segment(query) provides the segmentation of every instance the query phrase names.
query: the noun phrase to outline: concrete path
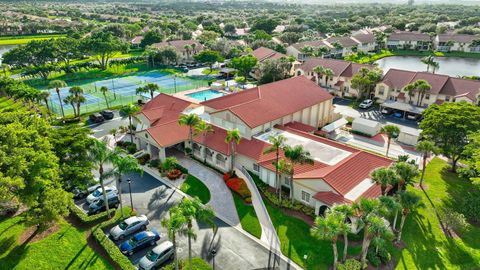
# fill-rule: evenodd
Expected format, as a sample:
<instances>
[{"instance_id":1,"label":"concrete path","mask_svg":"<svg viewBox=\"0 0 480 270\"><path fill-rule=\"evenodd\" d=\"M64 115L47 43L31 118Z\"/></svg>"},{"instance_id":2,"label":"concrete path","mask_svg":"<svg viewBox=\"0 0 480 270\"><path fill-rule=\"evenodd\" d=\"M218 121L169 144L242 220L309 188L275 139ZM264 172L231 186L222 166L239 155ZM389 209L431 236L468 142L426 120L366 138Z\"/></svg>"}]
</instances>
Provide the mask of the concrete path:
<instances>
[{"instance_id":1,"label":"concrete path","mask_svg":"<svg viewBox=\"0 0 480 270\"><path fill-rule=\"evenodd\" d=\"M208 188L211 194L211 199L208 205L211 205L217 214L219 216L225 219L235 226L240 226L240 222L233 199L231 192L224 182L222 175L215 171L192 159L184 156L184 155L180 153L175 155L181 165L188 169L189 173L201 180Z\"/></svg>"}]
</instances>

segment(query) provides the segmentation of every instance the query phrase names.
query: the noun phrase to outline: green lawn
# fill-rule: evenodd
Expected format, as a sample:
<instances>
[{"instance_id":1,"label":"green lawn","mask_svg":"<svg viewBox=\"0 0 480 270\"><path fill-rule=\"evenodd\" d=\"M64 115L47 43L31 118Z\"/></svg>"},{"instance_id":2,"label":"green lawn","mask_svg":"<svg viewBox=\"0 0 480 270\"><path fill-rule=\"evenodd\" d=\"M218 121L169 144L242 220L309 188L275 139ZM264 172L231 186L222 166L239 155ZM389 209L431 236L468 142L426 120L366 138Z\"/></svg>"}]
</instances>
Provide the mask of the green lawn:
<instances>
[{"instance_id":1,"label":"green lawn","mask_svg":"<svg viewBox=\"0 0 480 270\"><path fill-rule=\"evenodd\" d=\"M36 35L16 36L12 36L0 37L0 45L16 45L25 44L33 40L44 40L54 38L64 37L66 35L56 34L50 34L46 35Z\"/></svg>"},{"instance_id":2,"label":"green lawn","mask_svg":"<svg viewBox=\"0 0 480 270\"><path fill-rule=\"evenodd\" d=\"M207 204L210 200L211 196L210 192L206 185L200 180L194 176L192 175L188 175L188 176L184 183L181 185L180 190L193 197L198 197L203 204Z\"/></svg>"},{"instance_id":3,"label":"green lawn","mask_svg":"<svg viewBox=\"0 0 480 270\"><path fill-rule=\"evenodd\" d=\"M417 56L421 57L430 55L434 55L438 57L451 57L474 58L480 58L480 53L456 52L445 52L427 51L405 50L396 50L392 51L388 50L382 50L382 51L374 54L368 55L360 55L358 56L354 55L346 56L344 59L348 61L357 62L355 63L371 64L378 60L386 57L395 56Z\"/></svg>"},{"instance_id":4,"label":"green lawn","mask_svg":"<svg viewBox=\"0 0 480 270\"><path fill-rule=\"evenodd\" d=\"M245 204L243 200L236 193L232 192L232 194L236 208L241 224L242 228L249 233L259 239L261 238L261 232L262 234L261 226L253 206Z\"/></svg>"},{"instance_id":5,"label":"green lawn","mask_svg":"<svg viewBox=\"0 0 480 270\"><path fill-rule=\"evenodd\" d=\"M85 237L85 231L76 228L65 222L60 222L60 229L56 232L39 241L27 243L21 246L18 242L18 238L26 228L23 217L19 216L18 217L0 220L0 269L113 269L108 262L93 251L87 244Z\"/></svg>"},{"instance_id":6,"label":"green lawn","mask_svg":"<svg viewBox=\"0 0 480 270\"><path fill-rule=\"evenodd\" d=\"M460 235L458 239L447 238L441 229L440 224L435 213L435 208L449 205L455 207L459 199L464 194L471 192L472 188L471 183L465 180L460 179L454 174L446 170L448 166L446 162L436 157L427 167L425 175L425 182L427 186L425 193L419 189L411 188L409 189L422 196L423 200L426 205L425 209L420 209L417 214L414 214L407 219L404 230L403 239L406 245L404 250L394 252L398 262L396 269L480 269L480 228L471 226L469 231ZM461 208L457 211L461 212Z\"/></svg>"},{"instance_id":7,"label":"green lawn","mask_svg":"<svg viewBox=\"0 0 480 270\"><path fill-rule=\"evenodd\" d=\"M325 269L329 269L333 263L333 253L330 242L317 240L310 235L310 225L299 219L285 214L280 210L264 200L266 206L280 240L282 253L304 268L310 270ZM349 255L356 255L360 253L360 247L349 247ZM343 248L343 243L338 240L338 248L339 254L342 254ZM306 263L303 258L305 254L308 256Z\"/></svg>"}]
</instances>

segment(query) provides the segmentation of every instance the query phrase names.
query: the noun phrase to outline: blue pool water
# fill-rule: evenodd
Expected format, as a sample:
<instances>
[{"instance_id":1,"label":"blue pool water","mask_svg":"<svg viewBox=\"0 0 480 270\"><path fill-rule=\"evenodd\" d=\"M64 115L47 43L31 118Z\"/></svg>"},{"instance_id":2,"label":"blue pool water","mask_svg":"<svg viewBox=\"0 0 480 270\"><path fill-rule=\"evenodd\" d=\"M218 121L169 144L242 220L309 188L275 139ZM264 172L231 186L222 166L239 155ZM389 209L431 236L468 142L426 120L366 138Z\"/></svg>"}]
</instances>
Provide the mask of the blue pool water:
<instances>
[{"instance_id":1,"label":"blue pool water","mask_svg":"<svg viewBox=\"0 0 480 270\"><path fill-rule=\"evenodd\" d=\"M201 101L205 101L223 96L225 95L224 93L214 90L210 89L206 89L208 90L205 90L188 94L185 95L188 96L197 100Z\"/></svg>"}]
</instances>

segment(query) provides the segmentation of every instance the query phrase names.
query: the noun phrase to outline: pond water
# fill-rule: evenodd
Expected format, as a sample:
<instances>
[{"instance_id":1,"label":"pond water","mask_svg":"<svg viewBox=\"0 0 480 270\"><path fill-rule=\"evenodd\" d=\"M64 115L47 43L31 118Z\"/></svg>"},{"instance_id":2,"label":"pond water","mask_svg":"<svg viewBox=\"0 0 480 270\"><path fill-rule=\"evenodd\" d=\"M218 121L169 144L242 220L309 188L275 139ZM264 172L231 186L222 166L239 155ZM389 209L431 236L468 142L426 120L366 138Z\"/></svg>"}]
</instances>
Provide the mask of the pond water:
<instances>
[{"instance_id":1,"label":"pond water","mask_svg":"<svg viewBox=\"0 0 480 270\"><path fill-rule=\"evenodd\" d=\"M448 75L455 77L460 76L480 76L480 59L463 58L455 57L436 57L435 59L439 64L439 69L434 73ZM393 56L391 57L387 57L376 61L379 67L386 73L391 68L413 71L427 71L427 66L420 61L422 57L410 56Z\"/></svg>"},{"instance_id":2,"label":"pond water","mask_svg":"<svg viewBox=\"0 0 480 270\"><path fill-rule=\"evenodd\" d=\"M18 46L16 45L0 45L0 65L2 62L2 55L8 51Z\"/></svg>"}]
</instances>

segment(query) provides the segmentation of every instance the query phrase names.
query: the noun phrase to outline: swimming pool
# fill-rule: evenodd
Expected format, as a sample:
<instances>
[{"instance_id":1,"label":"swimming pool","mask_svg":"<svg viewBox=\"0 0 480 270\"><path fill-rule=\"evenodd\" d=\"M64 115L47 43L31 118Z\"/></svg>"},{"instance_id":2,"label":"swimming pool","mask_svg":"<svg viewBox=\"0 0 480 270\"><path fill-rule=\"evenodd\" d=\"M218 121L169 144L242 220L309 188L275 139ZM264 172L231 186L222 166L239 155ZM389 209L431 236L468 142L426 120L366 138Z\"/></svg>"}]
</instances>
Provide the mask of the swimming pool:
<instances>
[{"instance_id":1,"label":"swimming pool","mask_svg":"<svg viewBox=\"0 0 480 270\"><path fill-rule=\"evenodd\" d=\"M201 101L205 101L223 96L226 95L223 93L215 90L209 89L201 91L200 91L188 94L185 95L188 96L197 100Z\"/></svg>"}]
</instances>

